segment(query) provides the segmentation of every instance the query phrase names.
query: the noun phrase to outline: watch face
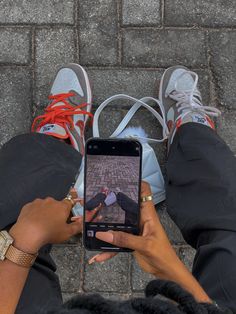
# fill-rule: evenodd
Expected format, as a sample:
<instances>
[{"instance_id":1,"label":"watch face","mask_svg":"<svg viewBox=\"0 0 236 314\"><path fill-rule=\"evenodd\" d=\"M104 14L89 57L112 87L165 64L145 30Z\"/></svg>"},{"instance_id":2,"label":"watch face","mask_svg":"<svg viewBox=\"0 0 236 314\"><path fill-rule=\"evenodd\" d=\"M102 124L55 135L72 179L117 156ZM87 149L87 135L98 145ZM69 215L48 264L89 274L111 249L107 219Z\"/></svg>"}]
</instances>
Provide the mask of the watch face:
<instances>
[{"instance_id":1,"label":"watch face","mask_svg":"<svg viewBox=\"0 0 236 314\"><path fill-rule=\"evenodd\" d=\"M0 260L4 260L5 258L6 251L8 250L9 246L13 243L13 239L8 234L6 231L2 231L1 233L0 231Z\"/></svg>"}]
</instances>

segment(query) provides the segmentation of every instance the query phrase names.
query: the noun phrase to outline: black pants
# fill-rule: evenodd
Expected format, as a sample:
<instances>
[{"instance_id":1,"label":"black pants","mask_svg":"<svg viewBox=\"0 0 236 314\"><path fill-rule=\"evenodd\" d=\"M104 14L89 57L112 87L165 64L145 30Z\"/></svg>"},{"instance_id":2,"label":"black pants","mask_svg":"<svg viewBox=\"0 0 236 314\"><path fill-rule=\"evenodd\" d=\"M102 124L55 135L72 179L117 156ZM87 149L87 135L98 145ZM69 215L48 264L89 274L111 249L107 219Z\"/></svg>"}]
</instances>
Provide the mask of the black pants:
<instances>
[{"instance_id":1,"label":"black pants","mask_svg":"<svg viewBox=\"0 0 236 314\"><path fill-rule=\"evenodd\" d=\"M122 209L123 210L125 211L125 224L137 224L138 214L138 204L133 200L123 193L122 192L118 192L120 193L117 193L117 202Z\"/></svg>"},{"instance_id":2,"label":"black pants","mask_svg":"<svg viewBox=\"0 0 236 314\"><path fill-rule=\"evenodd\" d=\"M220 304L236 310L236 248L235 244L236 236L236 163L233 154L222 140L208 127L196 124L185 124L178 131L171 147L167 164L167 194L168 210L170 215L180 228L186 241L197 249L193 273L212 299L216 300ZM61 200L67 193L80 165L80 156L74 149L63 143L52 138L38 134L32 134L16 137L5 145L0 154L0 186L5 188L0 190L0 226L3 230L16 221L20 208L26 203L37 197L51 196ZM20 301L16 313L35 313L37 307L46 308L49 303L62 303L58 279L54 272L55 266L48 253L50 248L46 247L41 250L39 257L31 270Z\"/></svg>"},{"instance_id":3,"label":"black pants","mask_svg":"<svg viewBox=\"0 0 236 314\"><path fill-rule=\"evenodd\" d=\"M118 192L120 193L117 193L117 202L120 207L125 211L125 224L135 224L137 223L138 213L138 204L122 192ZM87 202L84 209L89 211L93 210L101 204L101 203L105 205L104 200L105 202L106 196L104 193L98 193L91 199Z\"/></svg>"},{"instance_id":4,"label":"black pants","mask_svg":"<svg viewBox=\"0 0 236 314\"><path fill-rule=\"evenodd\" d=\"M186 241L197 250L194 262L193 273L210 297L221 305L236 310L236 161L234 156L223 140L216 135L215 131L206 126L193 123L189 123L182 126L176 134L175 138L170 150L167 166L167 206L169 214L179 227Z\"/></svg>"},{"instance_id":5,"label":"black pants","mask_svg":"<svg viewBox=\"0 0 236 314\"><path fill-rule=\"evenodd\" d=\"M16 221L22 207L27 203L32 201L36 198L44 198L50 196L58 200L63 199L67 194L69 190L81 163L81 157L72 147L53 138L45 135L33 133L19 136L14 138L4 145L0 153L0 230L7 229ZM62 303L61 291L57 275L55 274L56 266L49 255L51 246L49 245L41 249L34 265L31 269L19 303L16 312L18 314L34 314L39 313L39 309L46 309L51 305Z\"/></svg>"}]
</instances>

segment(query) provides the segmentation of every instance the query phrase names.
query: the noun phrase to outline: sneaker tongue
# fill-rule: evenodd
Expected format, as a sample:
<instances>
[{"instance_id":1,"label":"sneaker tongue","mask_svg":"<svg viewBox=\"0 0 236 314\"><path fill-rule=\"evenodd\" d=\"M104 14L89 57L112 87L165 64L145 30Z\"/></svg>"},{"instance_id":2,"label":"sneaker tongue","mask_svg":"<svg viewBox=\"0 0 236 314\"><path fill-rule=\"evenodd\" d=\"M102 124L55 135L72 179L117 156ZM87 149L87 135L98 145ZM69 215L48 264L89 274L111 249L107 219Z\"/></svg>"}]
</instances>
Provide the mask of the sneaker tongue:
<instances>
[{"instance_id":1,"label":"sneaker tongue","mask_svg":"<svg viewBox=\"0 0 236 314\"><path fill-rule=\"evenodd\" d=\"M69 136L65 129L61 126L57 124L45 124L45 125L41 127L41 129L37 132L44 134L53 136L59 138L63 139L67 139Z\"/></svg>"}]
</instances>

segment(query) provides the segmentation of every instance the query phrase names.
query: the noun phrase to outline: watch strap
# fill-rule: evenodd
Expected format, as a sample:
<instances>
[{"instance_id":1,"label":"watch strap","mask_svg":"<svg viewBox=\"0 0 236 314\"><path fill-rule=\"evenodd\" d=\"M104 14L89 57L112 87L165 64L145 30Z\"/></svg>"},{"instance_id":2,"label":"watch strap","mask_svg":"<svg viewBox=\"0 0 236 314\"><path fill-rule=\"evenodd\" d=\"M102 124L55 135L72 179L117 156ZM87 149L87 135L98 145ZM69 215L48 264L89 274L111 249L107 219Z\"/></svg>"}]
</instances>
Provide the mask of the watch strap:
<instances>
[{"instance_id":1,"label":"watch strap","mask_svg":"<svg viewBox=\"0 0 236 314\"><path fill-rule=\"evenodd\" d=\"M11 245L10 245L6 253L5 257L12 262L16 264L24 267L29 268L33 265L36 259L38 254L32 254L26 253L18 249Z\"/></svg>"}]
</instances>

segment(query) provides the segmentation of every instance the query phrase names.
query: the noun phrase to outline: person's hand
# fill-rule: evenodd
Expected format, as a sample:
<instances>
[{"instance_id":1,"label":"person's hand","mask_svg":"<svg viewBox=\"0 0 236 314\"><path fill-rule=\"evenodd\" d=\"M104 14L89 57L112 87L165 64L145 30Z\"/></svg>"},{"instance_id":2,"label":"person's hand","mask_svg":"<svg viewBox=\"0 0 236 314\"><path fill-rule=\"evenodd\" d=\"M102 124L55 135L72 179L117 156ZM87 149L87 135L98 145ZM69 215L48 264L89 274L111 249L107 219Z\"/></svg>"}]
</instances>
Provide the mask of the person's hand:
<instances>
[{"instance_id":1,"label":"person's hand","mask_svg":"<svg viewBox=\"0 0 236 314\"><path fill-rule=\"evenodd\" d=\"M98 207L92 210L86 210L85 216L86 218L86 222L97 222L103 219L102 215L98 215L100 210L102 209L102 203L100 203ZM75 203L80 203L80 205L84 206L84 202L83 198L79 198L77 192L75 188L72 188L70 191L70 195L71 195ZM81 220L81 221L83 220L83 216L73 216L71 219L71 221L76 221Z\"/></svg>"},{"instance_id":2,"label":"person's hand","mask_svg":"<svg viewBox=\"0 0 236 314\"><path fill-rule=\"evenodd\" d=\"M16 247L28 253L35 253L44 245L50 243L60 243L67 240L72 236L82 231L82 217L69 224L67 222L71 212L72 205L69 200L57 201L49 197L45 199L37 199L32 202L25 205L22 209L17 221L10 230L9 232L15 240Z\"/></svg>"},{"instance_id":3,"label":"person's hand","mask_svg":"<svg viewBox=\"0 0 236 314\"><path fill-rule=\"evenodd\" d=\"M107 231L109 232L97 232L96 237L100 240L110 243L118 247L128 248L134 250L134 255L140 266L143 270L160 278L173 281L177 283L192 294L198 302L211 302L210 298L192 275L178 257L171 245L159 219L152 201L148 201L141 204L141 235L137 236L123 232ZM92 258L89 263L104 261L116 255L108 252L99 254ZM151 190L149 184L142 182L141 196L143 197L151 194Z\"/></svg>"},{"instance_id":4,"label":"person's hand","mask_svg":"<svg viewBox=\"0 0 236 314\"><path fill-rule=\"evenodd\" d=\"M175 273L176 265L181 263L170 243L157 214L154 205L152 201L149 201L141 203L141 222L140 220L141 235L137 236L127 233L118 231L98 232L96 234L96 238L114 245L120 247L128 248L134 250L134 255L142 269L147 272L155 275L161 278L171 278L170 274ZM116 255L116 253L103 252L93 257L89 262L90 264L94 262L102 262ZM141 196L152 195L149 184L145 182L142 182L141 191Z\"/></svg>"},{"instance_id":5,"label":"person's hand","mask_svg":"<svg viewBox=\"0 0 236 314\"><path fill-rule=\"evenodd\" d=\"M97 232L95 236L99 239L119 247L129 248L134 250L134 255L142 269L147 272L154 274L160 278L164 278L166 279L169 273L173 272L175 267L174 265L178 258L168 239L166 234L161 224L152 201L141 203L141 236L135 236L127 233L111 231L107 232ZM95 262L102 262L114 256L115 253L104 252L93 257L90 261L90 263ZM141 196L151 195L150 185L142 181Z\"/></svg>"}]
</instances>

